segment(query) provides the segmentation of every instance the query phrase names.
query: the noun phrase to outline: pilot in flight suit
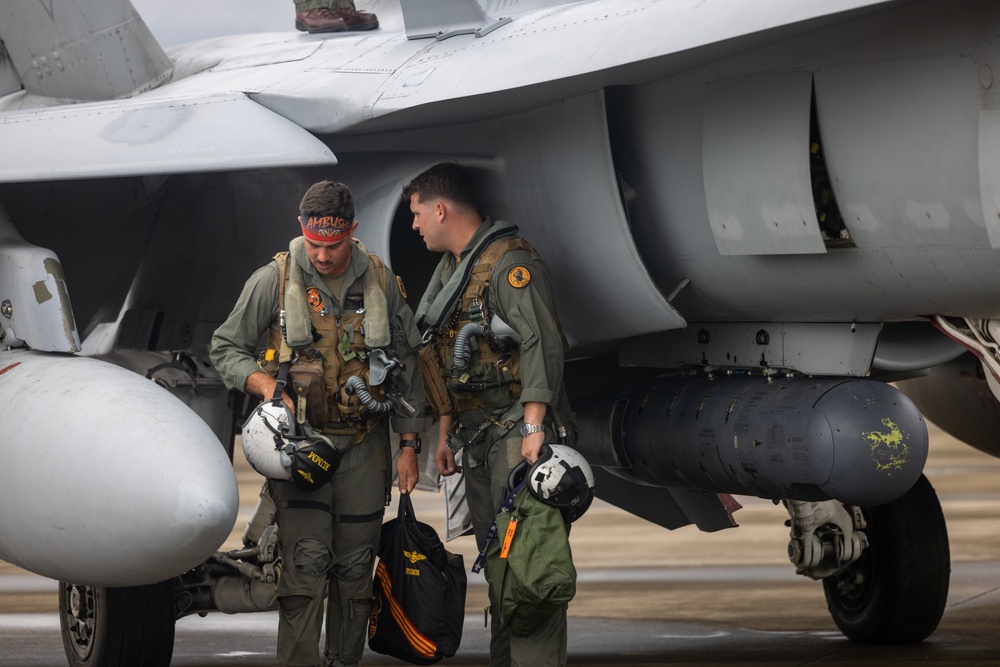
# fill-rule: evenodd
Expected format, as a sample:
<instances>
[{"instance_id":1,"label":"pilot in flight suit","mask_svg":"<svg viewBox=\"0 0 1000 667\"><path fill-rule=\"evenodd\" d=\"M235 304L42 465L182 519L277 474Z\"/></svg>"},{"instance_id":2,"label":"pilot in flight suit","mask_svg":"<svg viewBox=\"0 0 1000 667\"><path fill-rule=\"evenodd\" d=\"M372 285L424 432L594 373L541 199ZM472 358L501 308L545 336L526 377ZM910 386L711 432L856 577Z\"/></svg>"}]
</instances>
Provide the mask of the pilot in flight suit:
<instances>
[{"instance_id":1,"label":"pilot in flight suit","mask_svg":"<svg viewBox=\"0 0 1000 667\"><path fill-rule=\"evenodd\" d=\"M457 165L445 162L425 171L403 189L414 216L413 228L421 234L429 250L445 252L417 309L417 321L426 338L421 357L433 410L441 417L440 437L435 455L440 473L446 476L458 472L453 454L461 449L467 499L478 544L482 545L504 496L510 471L524 459L533 464L543 443L575 439L575 422L562 380L566 341L557 318L548 268L531 246L517 235L517 227L509 223L481 219L477 211L475 189L469 175ZM490 657L491 666L557 667L565 664L567 639L566 606L528 636L518 636L492 618ZM467 369L454 372L457 334L467 323L490 323L494 315L519 334L520 343L506 360L489 347L485 336L476 337Z\"/></svg>"},{"instance_id":2,"label":"pilot in flight suit","mask_svg":"<svg viewBox=\"0 0 1000 667\"><path fill-rule=\"evenodd\" d=\"M279 628L276 653L284 664L299 667L318 666L324 595L329 597L326 622L326 665L346 666L358 664L364 650L372 595L372 575L385 507L389 498L389 418L368 412L355 392L344 391L349 379L361 378L372 398L385 399L383 386L369 386L369 361L374 350L392 350L404 363L398 380L401 397L414 408L413 414L391 414L392 429L401 434L399 467L400 489L409 492L417 482L418 433L425 428L423 386L415 351L420 341L401 283L377 257L369 254L350 236L357 226L350 193L343 184L325 181L312 186L302 199L300 223L303 235L292 240L288 253L281 253L249 278L230 316L213 335L211 359L227 386L269 399L274 392L274 358L285 345L295 351L304 373L309 367L322 378L319 402L310 397L307 410L312 426L330 439L342 458L331 481L316 491L302 492L289 481L268 480L275 503L283 568L279 580ZM269 342L259 361L253 354L264 333ZM283 332L278 311L285 313Z\"/></svg>"}]
</instances>

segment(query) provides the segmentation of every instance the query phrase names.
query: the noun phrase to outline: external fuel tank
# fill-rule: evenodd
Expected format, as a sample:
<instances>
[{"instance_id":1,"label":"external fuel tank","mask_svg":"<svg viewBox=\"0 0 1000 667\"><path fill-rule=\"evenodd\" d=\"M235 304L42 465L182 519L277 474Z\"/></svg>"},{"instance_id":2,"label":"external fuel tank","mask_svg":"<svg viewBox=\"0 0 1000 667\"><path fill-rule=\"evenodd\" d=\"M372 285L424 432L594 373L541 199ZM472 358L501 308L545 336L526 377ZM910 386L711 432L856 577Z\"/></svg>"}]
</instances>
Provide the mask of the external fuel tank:
<instances>
[{"instance_id":1,"label":"external fuel tank","mask_svg":"<svg viewBox=\"0 0 1000 667\"><path fill-rule=\"evenodd\" d=\"M592 463L637 483L656 486L675 485L698 490L756 496L771 499L821 500L835 499L851 505L873 506L889 502L903 495L920 477L928 453L928 437L925 421L912 400L884 382L853 378L770 378L746 375L701 376L658 377L615 395L587 398L574 402L580 425L578 448Z\"/></svg>"}]
</instances>

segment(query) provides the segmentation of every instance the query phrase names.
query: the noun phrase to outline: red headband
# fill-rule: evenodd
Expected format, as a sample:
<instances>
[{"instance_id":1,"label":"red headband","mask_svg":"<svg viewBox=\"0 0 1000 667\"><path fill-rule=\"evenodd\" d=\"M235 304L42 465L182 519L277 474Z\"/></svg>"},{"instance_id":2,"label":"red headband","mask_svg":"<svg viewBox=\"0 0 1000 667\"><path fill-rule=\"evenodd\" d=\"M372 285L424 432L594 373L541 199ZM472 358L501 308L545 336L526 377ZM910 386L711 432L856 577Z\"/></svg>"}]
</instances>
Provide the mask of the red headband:
<instances>
[{"instance_id":1,"label":"red headband","mask_svg":"<svg viewBox=\"0 0 1000 667\"><path fill-rule=\"evenodd\" d=\"M303 234L307 238L313 241L326 243L338 241L348 235L355 221L336 216L329 215L323 216L316 215L308 216L301 212L299 219Z\"/></svg>"}]
</instances>

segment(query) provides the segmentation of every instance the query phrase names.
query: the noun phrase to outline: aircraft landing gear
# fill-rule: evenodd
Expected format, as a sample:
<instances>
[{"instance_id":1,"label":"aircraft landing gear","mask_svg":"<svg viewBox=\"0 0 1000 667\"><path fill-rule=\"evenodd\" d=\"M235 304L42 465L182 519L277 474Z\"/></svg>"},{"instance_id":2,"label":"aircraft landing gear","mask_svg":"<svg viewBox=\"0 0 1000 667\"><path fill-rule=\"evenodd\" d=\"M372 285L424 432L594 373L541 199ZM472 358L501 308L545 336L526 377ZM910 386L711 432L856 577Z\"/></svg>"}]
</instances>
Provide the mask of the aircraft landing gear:
<instances>
[{"instance_id":1,"label":"aircraft landing gear","mask_svg":"<svg viewBox=\"0 0 1000 667\"><path fill-rule=\"evenodd\" d=\"M168 667L171 661L174 639L175 617L173 583L169 581L145 586L128 588L108 588L59 582L59 610L64 648L70 667Z\"/></svg>"},{"instance_id":2,"label":"aircraft landing gear","mask_svg":"<svg viewBox=\"0 0 1000 667\"><path fill-rule=\"evenodd\" d=\"M920 641L931 635L942 617L949 589L950 557L946 525L937 496L927 479L922 474L913 487L897 500L879 506L860 508L831 501L816 502L784 501L790 515L791 537L788 554L799 574L822 580L829 610L838 627L848 639L863 643L899 643Z\"/></svg>"},{"instance_id":3,"label":"aircraft landing gear","mask_svg":"<svg viewBox=\"0 0 1000 667\"><path fill-rule=\"evenodd\" d=\"M950 554L946 525L936 493L926 477L921 475L916 484L900 498L884 505L861 509L868 525L866 531L870 544L859 560L839 573L822 580L830 613L839 628L850 640L866 643L899 643L920 641L930 636L936 628L944 612L950 582Z\"/></svg>"}]
</instances>

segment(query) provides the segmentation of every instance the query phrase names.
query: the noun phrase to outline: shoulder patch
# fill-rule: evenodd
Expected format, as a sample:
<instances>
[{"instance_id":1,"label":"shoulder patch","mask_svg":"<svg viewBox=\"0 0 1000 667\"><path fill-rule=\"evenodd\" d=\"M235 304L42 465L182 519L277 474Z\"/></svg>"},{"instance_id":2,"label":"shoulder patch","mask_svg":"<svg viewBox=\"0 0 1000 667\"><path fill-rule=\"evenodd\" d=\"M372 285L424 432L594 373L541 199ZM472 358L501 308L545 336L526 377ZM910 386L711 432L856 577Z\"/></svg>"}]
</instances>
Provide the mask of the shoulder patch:
<instances>
[{"instance_id":1,"label":"shoulder patch","mask_svg":"<svg viewBox=\"0 0 1000 667\"><path fill-rule=\"evenodd\" d=\"M404 285L402 280L400 276L396 275L396 280L398 287L400 293L405 300L407 297L407 293Z\"/></svg>"},{"instance_id":2,"label":"shoulder patch","mask_svg":"<svg viewBox=\"0 0 1000 667\"><path fill-rule=\"evenodd\" d=\"M321 293L317 287L311 285L306 291L308 304L314 312L321 312L323 308L323 301Z\"/></svg>"},{"instance_id":3,"label":"shoulder patch","mask_svg":"<svg viewBox=\"0 0 1000 667\"><path fill-rule=\"evenodd\" d=\"M516 288L522 288L529 284L531 277L530 273L526 267L518 265L510 269L507 276L508 281L510 285Z\"/></svg>"}]
</instances>

